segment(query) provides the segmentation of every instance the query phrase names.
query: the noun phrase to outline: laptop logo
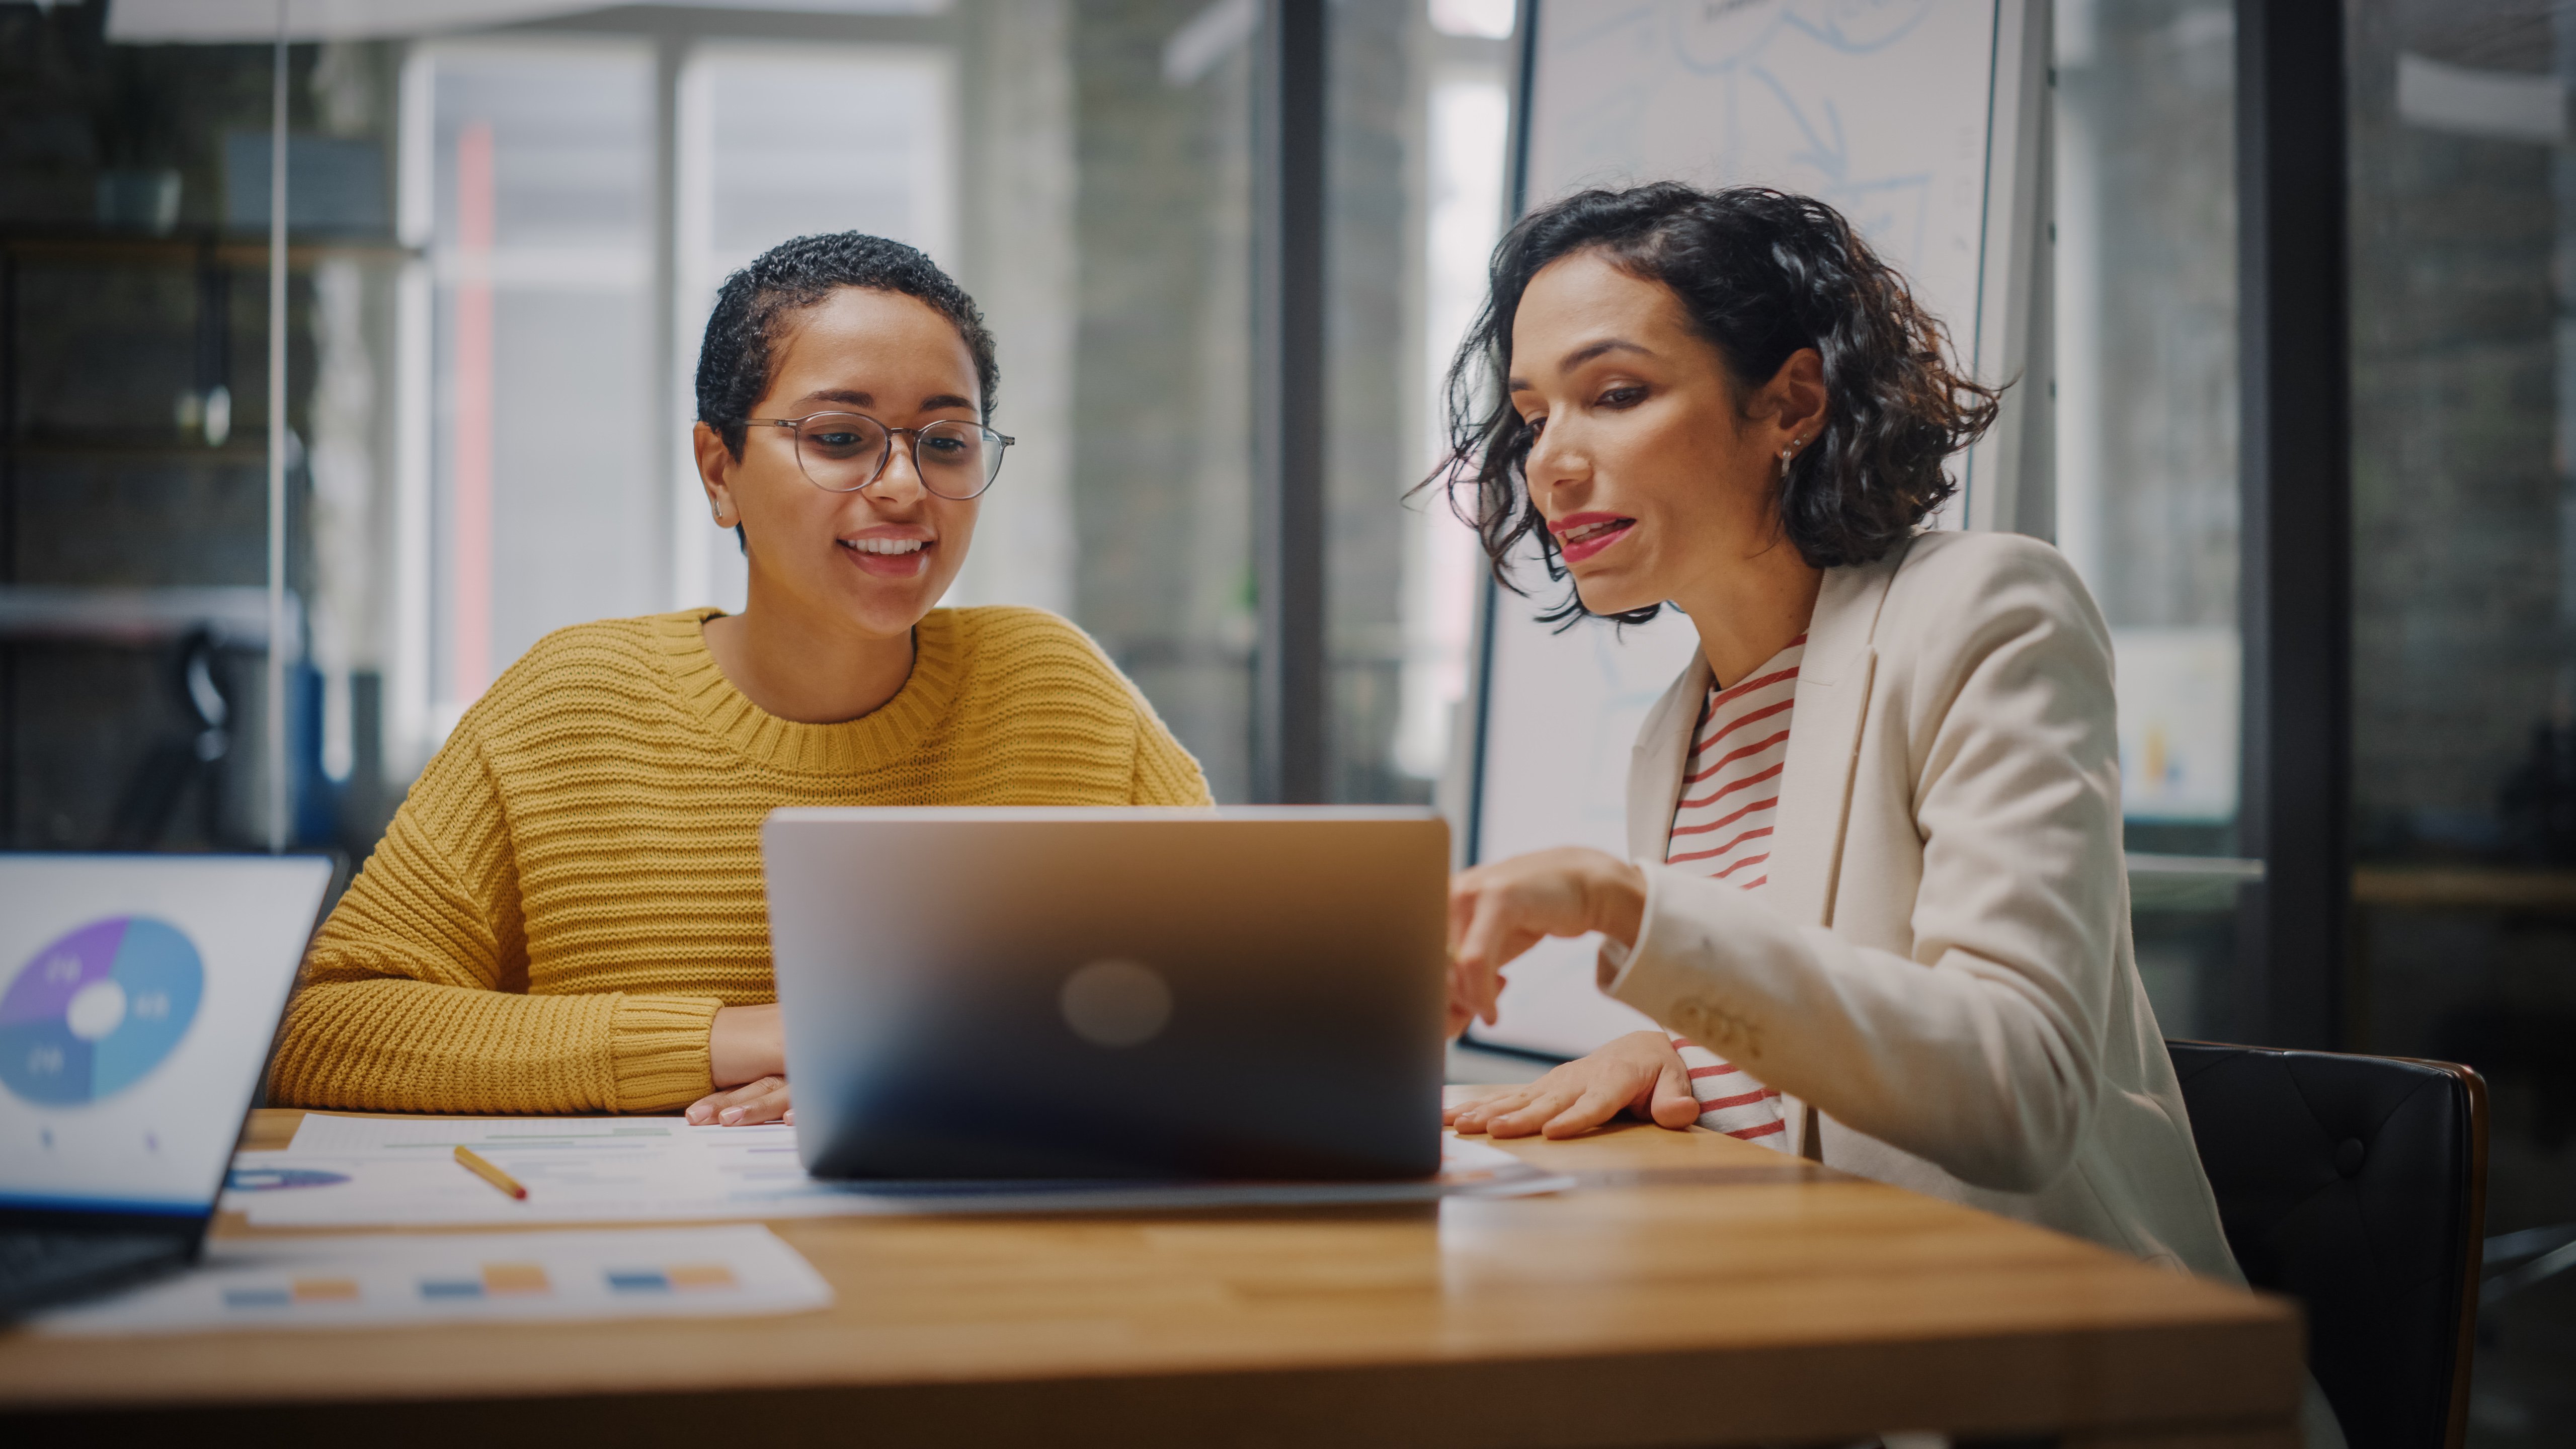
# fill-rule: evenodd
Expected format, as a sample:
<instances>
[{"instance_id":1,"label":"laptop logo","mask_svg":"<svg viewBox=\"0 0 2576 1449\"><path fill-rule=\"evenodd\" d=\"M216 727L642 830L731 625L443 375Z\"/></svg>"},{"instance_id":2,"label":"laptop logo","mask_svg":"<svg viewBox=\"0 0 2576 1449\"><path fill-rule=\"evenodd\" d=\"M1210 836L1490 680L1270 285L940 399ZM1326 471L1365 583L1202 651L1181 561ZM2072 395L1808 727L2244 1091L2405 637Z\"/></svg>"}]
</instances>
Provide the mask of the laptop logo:
<instances>
[{"instance_id":1,"label":"laptop logo","mask_svg":"<svg viewBox=\"0 0 2576 1449\"><path fill-rule=\"evenodd\" d=\"M1141 963L1117 957L1089 961L1068 975L1059 992L1059 1006L1067 1024L1077 1037L1092 1045L1114 1049L1138 1046L1158 1036L1169 1022L1173 1004L1170 988L1161 975Z\"/></svg>"}]
</instances>

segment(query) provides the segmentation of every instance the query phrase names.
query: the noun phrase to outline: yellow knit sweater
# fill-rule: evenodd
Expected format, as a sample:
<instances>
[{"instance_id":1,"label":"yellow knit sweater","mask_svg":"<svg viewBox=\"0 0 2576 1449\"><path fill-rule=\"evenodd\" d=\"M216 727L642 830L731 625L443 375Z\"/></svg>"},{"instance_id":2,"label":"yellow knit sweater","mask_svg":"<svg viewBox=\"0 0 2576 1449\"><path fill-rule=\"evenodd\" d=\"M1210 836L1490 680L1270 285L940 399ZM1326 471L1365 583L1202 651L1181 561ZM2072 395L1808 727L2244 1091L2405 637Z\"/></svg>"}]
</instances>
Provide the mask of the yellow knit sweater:
<instances>
[{"instance_id":1,"label":"yellow knit sweater","mask_svg":"<svg viewBox=\"0 0 2576 1449\"><path fill-rule=\"evenodd\" d=\"M273 1100L311 1107L475 1113L673 1111L711 1090L707 1036L717 1008L775 999L757 829L773 807L821 805L1203 805L1211 800L1201 772L1136 690L1076 627L1040 610L934 610L918 627L914 671L894 699L861 720L821 725L783 721L761 711L727 681L702 642L703 610L574 626L542 639L471 708L409 793L378 849L318 935L272 1073Z\"/></svg>"}]
</instances>

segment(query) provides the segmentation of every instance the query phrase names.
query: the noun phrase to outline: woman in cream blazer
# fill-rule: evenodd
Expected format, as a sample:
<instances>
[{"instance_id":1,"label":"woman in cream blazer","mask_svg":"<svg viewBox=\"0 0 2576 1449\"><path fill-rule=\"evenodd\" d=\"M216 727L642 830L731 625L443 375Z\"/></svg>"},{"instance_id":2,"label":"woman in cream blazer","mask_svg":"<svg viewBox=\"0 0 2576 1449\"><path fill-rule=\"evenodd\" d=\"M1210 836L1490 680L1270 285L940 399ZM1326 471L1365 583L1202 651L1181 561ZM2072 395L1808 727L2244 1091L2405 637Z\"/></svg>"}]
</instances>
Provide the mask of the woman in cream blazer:
<instances>
[{"instance_id":1,"label":"woman in cream blazer","mask_svg":"<svg viewBox=\"0 0 2576 1449\"><path fill-rule=\"evenodd\" d=\"M1626 861L1584 848L1536 852L1460 873L1451 892L1453 1026L1491 1013L1507 964L1543 936L1601 935L1600 986L1667 1030L1632 1034L1539 1080L1449 1114L1459 1131L1570 1136L1626 1111L1675 1128L1708 1124L1877 1179L2084 1237L2154 1263L2241 1283L2131 948L2109 629L2063 556L2033 538L1921 529L1952 490L1941 464L1992 422L1996 393L1949 371L1940 327L1829 206L1754 188L1709 193L1671 183L1573 196L1527 216L1496 250L1489 307L1451 376L1456 470L1477 483L1472 515L1497 566L1530 539L1576 594L1552 615L1643 621L1667 603L1688 613L1703 647L1647 718L1629 766ZM2309 1386L2309 1442L2340 1445L2331 1414Z\"/></svg>"},{"instance_id":2,"label":"woman in cream blazer","mask_svg":"<svg viewBox=\"0 0 2576 1449\"><path fill-rule=\"evenodd\" d=\"M1826 570L1808 632L1763 900L1682 867L1649 864L1634 949L1606 949L1603 989L1787 1093L1790 1147L1845 1170L2061 1229L2153 1261L2238 1280L2162 1040L2133 964L2122 855L2109 636L2099 614L2057 551L2014 534L1935 532L1918 536L1875 564ZM1658 863L1709 666L1697 657L1649 715L1630 762L1627 821L1630 858Z\"/></svg>"}]
</instances>

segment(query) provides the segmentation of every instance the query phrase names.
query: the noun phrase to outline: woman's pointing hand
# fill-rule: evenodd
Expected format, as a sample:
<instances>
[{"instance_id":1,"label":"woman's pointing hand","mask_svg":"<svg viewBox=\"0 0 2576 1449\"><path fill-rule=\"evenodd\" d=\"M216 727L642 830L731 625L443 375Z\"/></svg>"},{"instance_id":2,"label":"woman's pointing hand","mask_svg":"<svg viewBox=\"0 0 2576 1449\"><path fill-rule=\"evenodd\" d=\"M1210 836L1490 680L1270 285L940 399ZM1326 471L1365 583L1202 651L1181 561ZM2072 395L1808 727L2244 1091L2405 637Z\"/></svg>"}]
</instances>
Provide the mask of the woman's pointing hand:
<instances>
[{"instance_id":1,"label":"woman's pointing hand","mask_svg":"<svg viewBox=\"0 0 2576 1449\"><path fill-rule=\"evenodd\" d=\"M1502 969L1546 936L1574 937L1597 931L1625 945L1633 945L1642 922L1646 879L1638 868L1596 849L1564 847L1518 856L1458 873L1450 883L1448 934L1451 960L1449 1029L1453 1035L1474 1019L1492 1023L1503 982Z\"/></svg>"}]
</instances>

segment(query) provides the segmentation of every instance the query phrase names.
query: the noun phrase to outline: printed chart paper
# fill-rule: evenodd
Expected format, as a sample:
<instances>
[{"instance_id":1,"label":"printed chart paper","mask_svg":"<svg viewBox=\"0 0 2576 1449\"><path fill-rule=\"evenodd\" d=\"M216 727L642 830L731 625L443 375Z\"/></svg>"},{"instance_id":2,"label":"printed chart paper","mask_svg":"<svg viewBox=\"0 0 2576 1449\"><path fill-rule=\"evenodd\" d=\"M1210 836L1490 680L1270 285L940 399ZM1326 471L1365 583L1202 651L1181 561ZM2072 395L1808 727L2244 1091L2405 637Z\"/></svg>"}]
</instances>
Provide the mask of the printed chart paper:
<instances>
[{"instance_id":1,"label":"printed chart paper","mask_svg":"<svg viewBox=\"0 0 2576 1449\"><path fill-rule=\"evenodd\" d=\"M1416 1201L1451 1195L1512 1196L1564 1190L1572 1179L1542 1172L1496 1147L1443 1134L1443 1171L1428 1180L1352 1183L1201 1183L1038 1181L826 1182L805 1174L791 1126L694 1127L677 1118L443 1119L364 1118L307 1113L288 1150L238 1154L221 1206L263 1226L417 1226L527 1222L672 1221L979 1212L1092 1211ZM452 1160L459 1144L488 1159L528 1188L528 1198L514 1201Z\"/></svg>"},{"instance_id":2,"label":"printed chart paper","mask_svg":"<svg viewBox=\"0 0 2576 1449\"><path fill-rule=\"evenodd\" d=\"M758 1224L669 1229L563 1230L523 1233L216 1240L197 1269L99 1301L38 1316L37 1331L59 1335L96 1336L240 1330L317 1329L480 1322L769 1315L823 1308L833 1300L830 1287L793 1249Z\"/></svg>"}]
</instances>

